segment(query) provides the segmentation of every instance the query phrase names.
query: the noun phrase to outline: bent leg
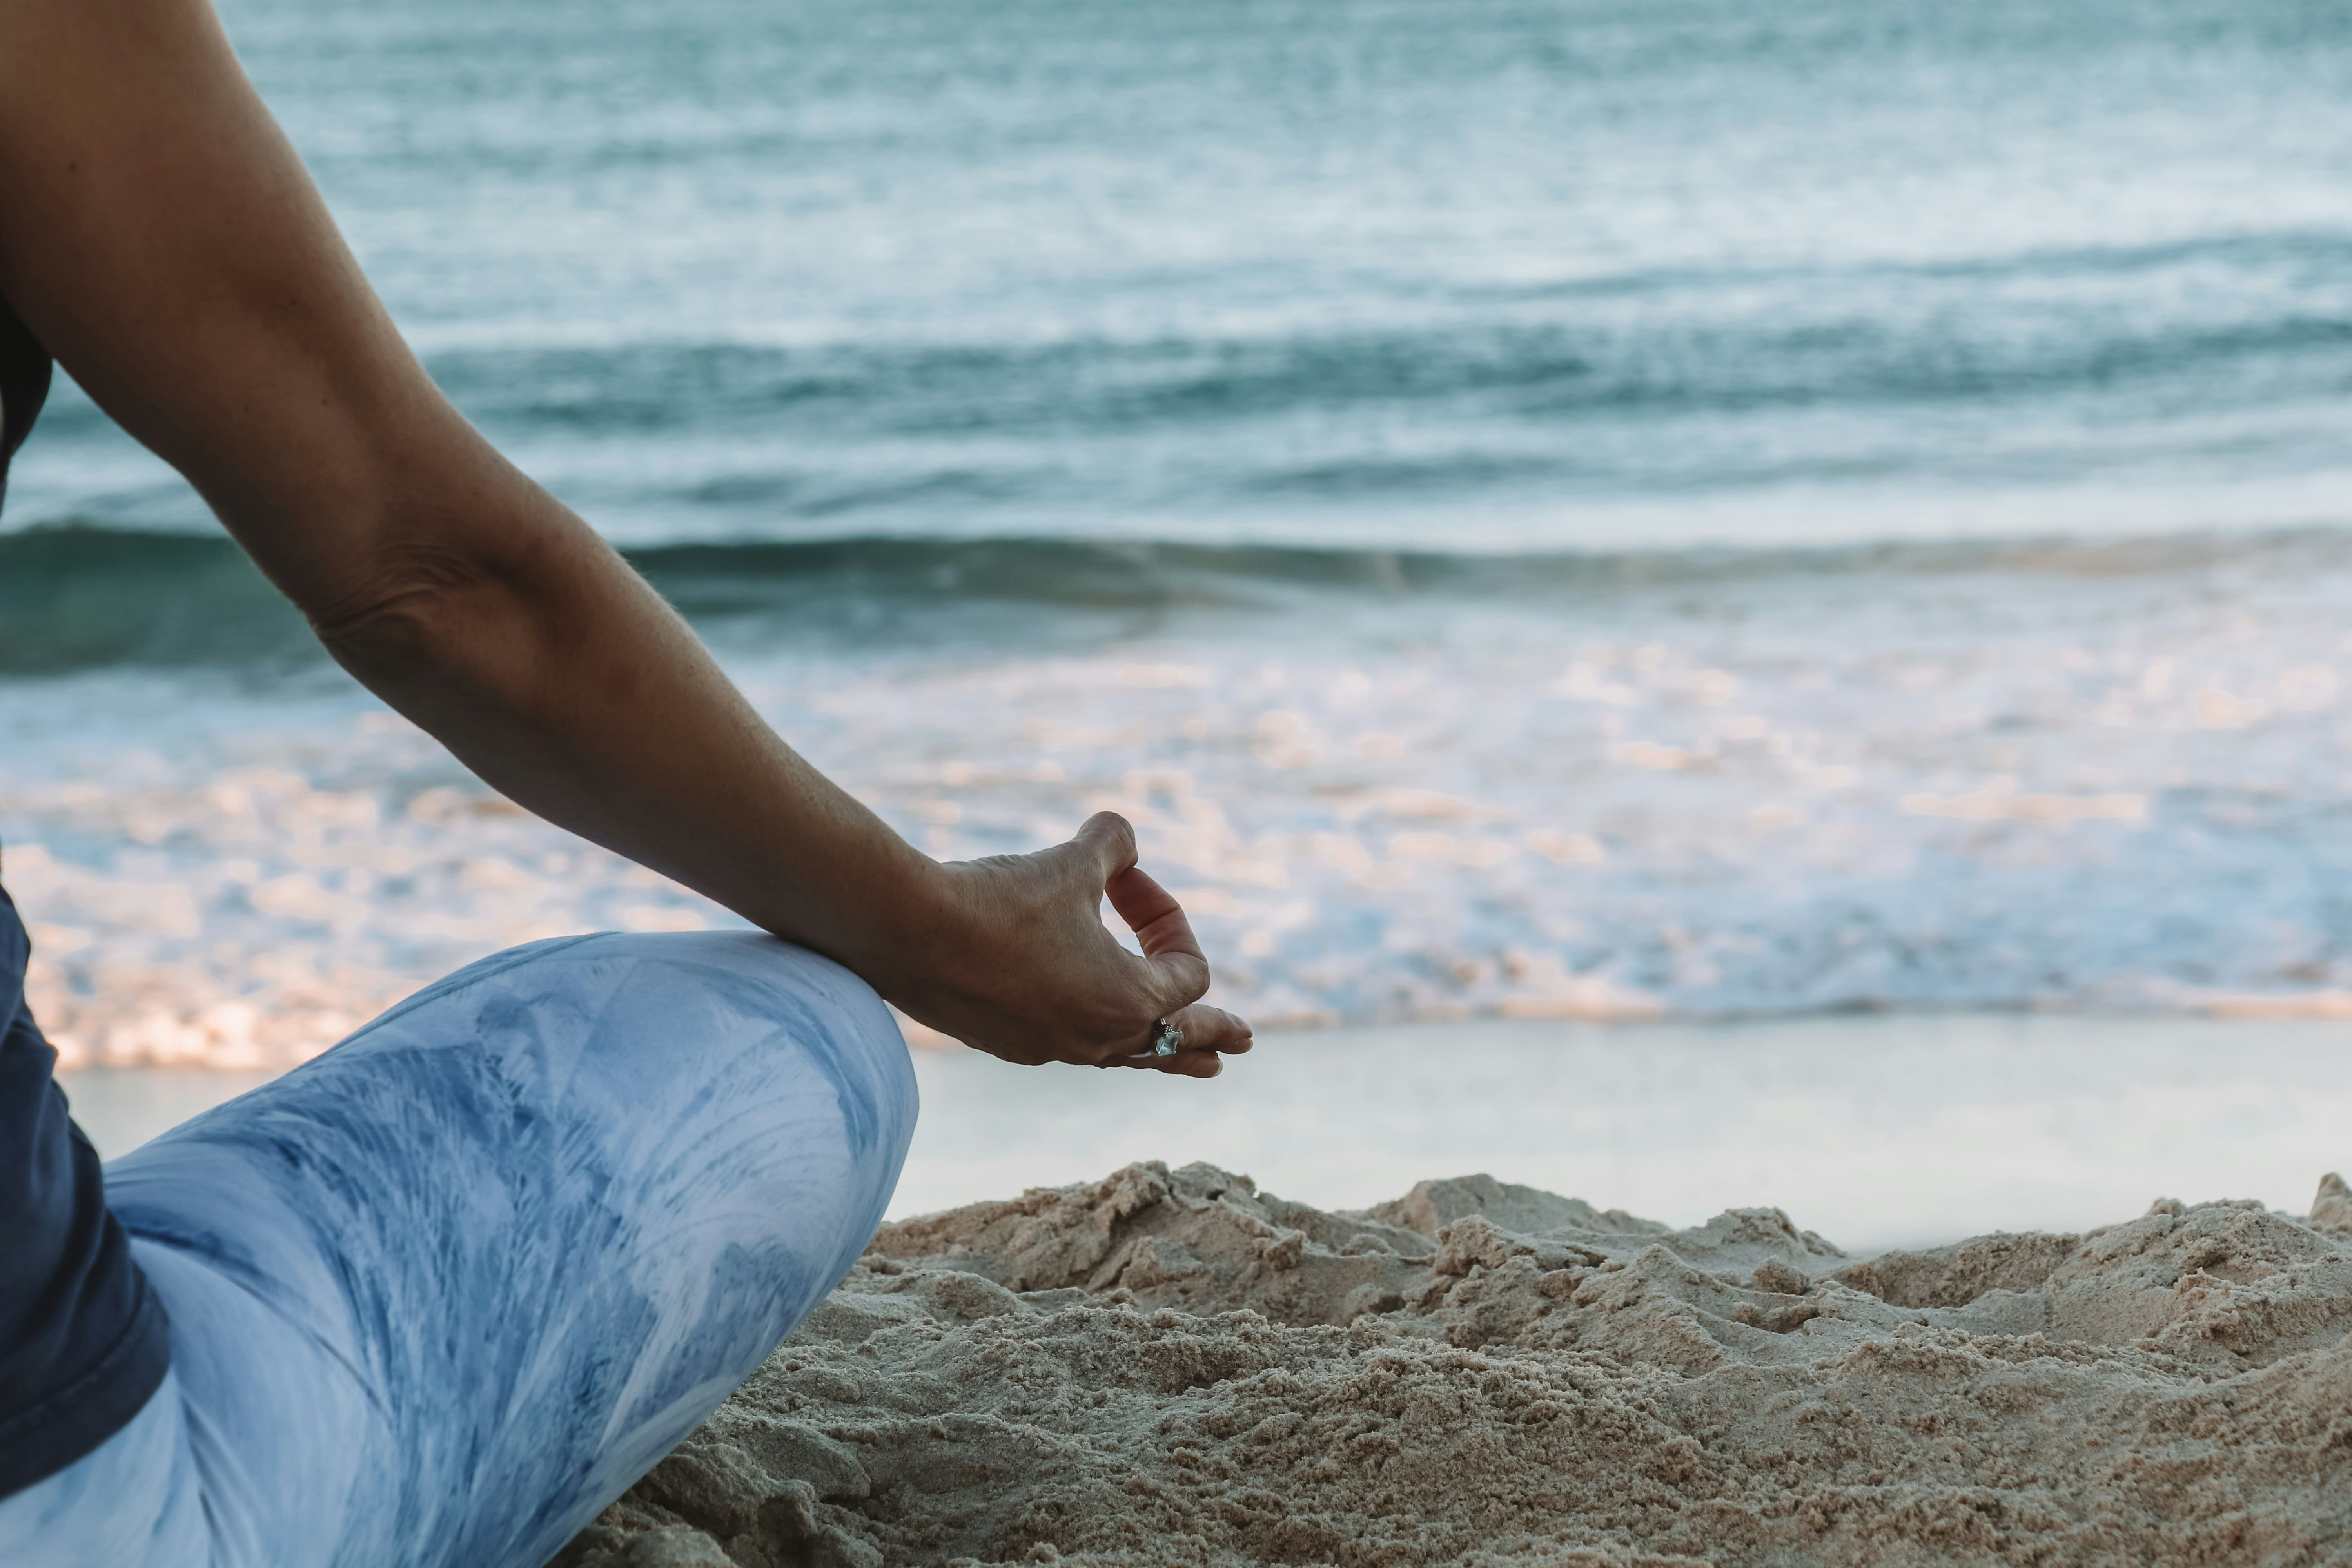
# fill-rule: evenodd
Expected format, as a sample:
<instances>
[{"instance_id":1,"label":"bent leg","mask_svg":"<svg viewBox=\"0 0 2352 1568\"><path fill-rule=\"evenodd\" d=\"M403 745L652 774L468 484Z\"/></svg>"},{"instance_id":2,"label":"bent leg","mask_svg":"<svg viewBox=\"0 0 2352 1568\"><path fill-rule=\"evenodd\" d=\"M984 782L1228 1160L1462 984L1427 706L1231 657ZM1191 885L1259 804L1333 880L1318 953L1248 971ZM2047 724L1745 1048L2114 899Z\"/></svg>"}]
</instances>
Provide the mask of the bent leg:
<instances>
[{"instance_id":1,"label":"bent leg","mask_svg":"<svg viewBox=\"0 0 2352 1568\"><path fill-rule=\"evenodd\" d=\"M297 1565L393 1562L425 1568L533 1568L701 1421L847 1270L882 1217L912 1133L916 1090L899 1032L870 988L831 962L755 933L568 938L501 953L434 985L296 1072L172 1131L109 1168L110 1201L173 1316L175 1370L223 1559Z\"/></svg>"}]
</instances>

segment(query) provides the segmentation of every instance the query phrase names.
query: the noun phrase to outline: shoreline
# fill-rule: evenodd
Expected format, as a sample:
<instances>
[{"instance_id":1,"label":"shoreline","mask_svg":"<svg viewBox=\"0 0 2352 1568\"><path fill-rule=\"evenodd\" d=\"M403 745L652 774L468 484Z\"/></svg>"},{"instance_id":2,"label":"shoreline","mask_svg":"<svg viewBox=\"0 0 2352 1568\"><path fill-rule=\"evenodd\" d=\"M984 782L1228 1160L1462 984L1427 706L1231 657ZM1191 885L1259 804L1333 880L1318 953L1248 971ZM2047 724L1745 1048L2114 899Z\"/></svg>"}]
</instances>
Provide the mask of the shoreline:
<instances>
[{"instance_id":1,"label":"shoreline","mask_svg":"<svg viewBox=\"0 0 2352 1568\"><path fill-rule=\"evenodd\" d=\"M965 1051L914 1053L924 1113L890 1215L897 1221L987 1195L1081 1181L1137 1160L1209 1161L1298 1201L1339 1210L1391 1194L1429 1175L1476 1172L1687 1226L1729 1205L1777 1205L1853 1253L1937 1244L1994 1230L2076 1230L2142 1209L2155 1197L2260 1199L2267 1208L2298 1209L2315 1173L2352 1165L2352 1030L2326 1021L1913 1013L1700 1025L1498 1022L1272 1034L1209 1085L1132 1073L1028 1073ZM171 1068L84 1068L59 1075L79 1118L106 1157L272 1075Z\"/></svg>"}]
</instances>

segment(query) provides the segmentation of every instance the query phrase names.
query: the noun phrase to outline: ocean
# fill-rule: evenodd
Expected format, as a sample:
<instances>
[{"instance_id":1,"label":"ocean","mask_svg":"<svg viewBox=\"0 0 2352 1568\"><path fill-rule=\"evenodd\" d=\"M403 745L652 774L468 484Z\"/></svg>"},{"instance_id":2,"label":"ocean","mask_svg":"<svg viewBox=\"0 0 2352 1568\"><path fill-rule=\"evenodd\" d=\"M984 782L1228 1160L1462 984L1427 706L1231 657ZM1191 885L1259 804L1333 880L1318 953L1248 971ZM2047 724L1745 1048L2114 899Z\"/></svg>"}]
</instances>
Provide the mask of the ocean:
<instances>
[{"instance_id":1,"label":"ocean","mask_svg":"<svg viewBox=\"0 0 2352 1568\"><path fill-rule=\"evenodd\" d=\"M1958 7L1856 0L1189 0L826 3L227 0L229 31L428 369L499 446L634 555L791 741L936 855L1038 847L1107 805L1137 821L1147 864L1184 898L1219 969L1216 998L1271 1027L1503 1017L1705 1019L1915 1009L2352 1015L2352 12L2310 0L1990 0ZM734 917L508 807L329 665L179 481L67 384L17 466L0 544L0 840L37 942L34 1003L69 1063L283 1067L436 973L510 942L585 928L687 929Z\"/></svg>"}]
</instances>

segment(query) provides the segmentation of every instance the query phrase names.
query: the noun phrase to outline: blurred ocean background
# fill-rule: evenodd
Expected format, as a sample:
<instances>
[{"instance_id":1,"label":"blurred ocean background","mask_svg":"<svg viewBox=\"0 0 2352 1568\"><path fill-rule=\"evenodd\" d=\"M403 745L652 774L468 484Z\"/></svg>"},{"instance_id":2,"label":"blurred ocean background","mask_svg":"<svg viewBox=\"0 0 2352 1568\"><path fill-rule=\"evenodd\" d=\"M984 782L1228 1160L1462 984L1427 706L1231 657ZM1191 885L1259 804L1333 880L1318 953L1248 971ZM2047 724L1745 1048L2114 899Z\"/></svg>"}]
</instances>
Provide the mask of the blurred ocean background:
<instances>
[{"instance_id":1,"label":"blurred ocean background","mask_svg":"<svg viewBox=\"0 0 2352 1568\"><path fill-rule=\"evenodd\" d=\"M1219 998L1268 1026L1967 1010L2352 1015L2352 10L2319 0L226 0L229 29L404 329L449 395L511 457L635 555L790 739L935 854L966 857L1055 842L1096 807L1125 810L1220 962ZM439 972L518 940L593 927L686 928L732 917L506 807L326 663L180 482L65 385L16 469L0 542L0 839L37 943L34 1004L68 1062L282 1068Z\"/></svg>"}]
</instances>

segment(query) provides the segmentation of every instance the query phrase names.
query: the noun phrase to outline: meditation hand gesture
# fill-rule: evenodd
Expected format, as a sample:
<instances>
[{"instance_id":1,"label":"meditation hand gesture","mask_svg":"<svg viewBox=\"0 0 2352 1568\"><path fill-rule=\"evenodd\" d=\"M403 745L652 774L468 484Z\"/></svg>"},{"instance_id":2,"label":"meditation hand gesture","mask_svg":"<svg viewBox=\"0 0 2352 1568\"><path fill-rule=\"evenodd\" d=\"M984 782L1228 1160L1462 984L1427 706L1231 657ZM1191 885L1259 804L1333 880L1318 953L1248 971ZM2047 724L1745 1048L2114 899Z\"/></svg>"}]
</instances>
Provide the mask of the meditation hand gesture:
<instances>
[{"instance_id":1,"label":"meditation hand gesture","mask_svg":"<svg viewBox=\"0 0 2352 1568\"><path fill-rule=\"evenodd\" d=\"M1045 851L943 864L937 868L938 924L877 979L878 990L917 1020L1011 1062L1147 1067L1201 1079L1222 1071L1221 1055L1248 1051L1252 1032L1243 1019L1198 1001L1210 985L1209 966L1178 901L1139 867L1130 824L1113 813L1092 816L1072 840ZM1097 910L1104 896L1139 940L1141 957L1127 950L1105 928ZM1181 1046L1171 1056L1150 1055L1164 1022L1181 1032Z\"/></svg>"}]
</instances>

